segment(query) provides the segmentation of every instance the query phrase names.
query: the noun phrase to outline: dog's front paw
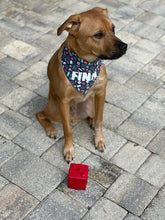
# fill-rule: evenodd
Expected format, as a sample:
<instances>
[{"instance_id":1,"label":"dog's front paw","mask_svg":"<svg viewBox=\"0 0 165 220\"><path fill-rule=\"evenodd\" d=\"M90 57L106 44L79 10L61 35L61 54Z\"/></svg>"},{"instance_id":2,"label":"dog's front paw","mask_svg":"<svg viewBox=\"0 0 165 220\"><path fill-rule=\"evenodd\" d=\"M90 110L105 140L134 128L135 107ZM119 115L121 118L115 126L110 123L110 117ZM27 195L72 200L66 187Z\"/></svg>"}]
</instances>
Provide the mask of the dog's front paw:
<instances>
[{"instance_id":1,"label":"dog's front paw","mask_svg":"<svg viewBox=\"0 0 165 220\"><path fill-rule=\"evenodd\" d=\"M65 143L63 152L64 158L68 164L72 161L75 155L74 151L73 144L72 145L66 144Z\"/></svg>"},{"instance_id":2,"label":"dog's front paw","mask_svg":"<svg viewBox=\"0 0 165 220\"><path fill-rule=\"evenodd\" d=\"M96 149L101 152L104 152L105 146L105 142L104 138L102 134L98 135L99 134L95 135L95 149Z\"/></svg>"}]
</instances>

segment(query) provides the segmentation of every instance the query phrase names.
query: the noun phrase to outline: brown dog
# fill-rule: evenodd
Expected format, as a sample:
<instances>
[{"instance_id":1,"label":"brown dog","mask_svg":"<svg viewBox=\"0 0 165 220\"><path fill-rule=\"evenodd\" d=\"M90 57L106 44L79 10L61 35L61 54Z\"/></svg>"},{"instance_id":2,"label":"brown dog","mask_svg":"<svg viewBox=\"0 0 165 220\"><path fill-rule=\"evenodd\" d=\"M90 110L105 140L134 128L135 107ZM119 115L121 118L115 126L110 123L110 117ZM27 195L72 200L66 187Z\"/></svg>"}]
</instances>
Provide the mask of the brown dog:
<instances>
[{"instance_id":1,"label":"brown dog","mask_svg":"<svg viewBox=\"0 0 165 220\"><path fill-rule=\"evenodd\" d=\"M72 134L70 126L70 122L81 120L89 117L90 125L94 128L95 136L95 147L102 152L104 151L105 143L102 131L103 108L104 108L105 93L107 81L107 76L105 66L99 59L116 59L125 54L128 46L115 36L114 29L114 25L108 17L106 9L98 8L98 7L86 12L70 16L58 29L57 32L58 36L65 30L69 32L67 39L65 41L52 57L49 62L47 71L50 82L49 95L49 102L47 107L43 111L36 114L39 121L45 129L48 136L54 138L56 137L56 130L49 121L53 123L57 123L61 122L63 124L63 128L65 140L64 148L63 152L65 160L69 163L74 157L74 152ZM80 63L87 64L87 67L82 67ZM77 64L73 65L74 59L76 59ZM83 73L84 69L86 69L88 73ZM74 72L72 69L72 66L74 67ZM69 77L71 78L71 82L69 81ZM76 86L72 84L76 82ZM94 69L88 69L95 67Z\"/></svg>"}]
</instances>

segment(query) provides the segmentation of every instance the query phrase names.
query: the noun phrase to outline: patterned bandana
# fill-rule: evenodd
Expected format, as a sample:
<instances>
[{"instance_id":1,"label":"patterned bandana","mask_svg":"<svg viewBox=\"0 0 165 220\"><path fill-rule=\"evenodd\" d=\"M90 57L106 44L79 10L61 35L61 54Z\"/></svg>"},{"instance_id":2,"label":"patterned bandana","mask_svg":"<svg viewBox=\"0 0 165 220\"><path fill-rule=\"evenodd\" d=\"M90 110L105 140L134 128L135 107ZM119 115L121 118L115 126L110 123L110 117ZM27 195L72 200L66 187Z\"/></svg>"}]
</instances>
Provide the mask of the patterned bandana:
<instances>
[{"instance_id":1,"label":"patterned bandana","mask_svg":"<svg viewBox=\"0 0 165 220\"><path fill-rule=\"evenodd\" d=\"M102 62L101 59L97 58L95 61L91 62L89 62L85 60L78 57L77 55L70 51L64 46L64 47L61 59L64 72L66 76L73 86L80 92L84 95L92 86L97 78L100 72Z\"/></svg>"}]
</instances>

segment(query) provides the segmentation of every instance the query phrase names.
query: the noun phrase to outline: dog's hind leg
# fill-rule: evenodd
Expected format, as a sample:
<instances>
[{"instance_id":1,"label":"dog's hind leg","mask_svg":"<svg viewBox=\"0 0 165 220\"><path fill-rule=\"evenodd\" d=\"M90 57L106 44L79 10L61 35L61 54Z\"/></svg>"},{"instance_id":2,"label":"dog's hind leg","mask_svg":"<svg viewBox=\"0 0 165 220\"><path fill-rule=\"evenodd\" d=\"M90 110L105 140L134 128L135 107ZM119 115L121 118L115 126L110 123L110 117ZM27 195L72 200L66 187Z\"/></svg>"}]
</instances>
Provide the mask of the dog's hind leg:
<instances>
[{"instance_id":1,"label":"dog's hind leg","mask_svg":"<svg viewBox=\"0 0 165 220\"><path fill-rule=\"evenodd\" d=\"M93 118L89 117L88 119L90 127L93 129L94 129L95 125L95 118Z\"/></svg>"},{"instance_id":2,"label":"dog's hind leg","mask_svg":"<svg viewBox=\"0 0 165 220\"><path fill-rule=\"evenodd\" d=\"M95 96L90 96L88 100L88 104L89 103L91 104L89 105L90 104L86 105L88 106L87 110L88 109L87 113L88 115L88 119L89 125L93 130L95 127L95 115L96 113L95 108L96 110L95 101Z\"/></svg>"},{"instance_id":3,"label":"dog's hind leg","mask_svg":"<svg viewBox=\"0 0 165 220\"><path fill-rule=\"evenodd\" d=\"M48 136L52 138L56 138L56 131L54 127L50 122L54 123L58 123L61 122L61 118L60 113L58 106L58 104L56 100L52 98L51 94L49 92L49 102L46 108L42 111L37 113L36 116L40 123L44 128Z\"/></svg>"},{"instance_id":4,"label":"dog's hind leg","mask_svg":"<svg viewBox=\"0 0 165 220\"><path fill-rule=\"evenodd\" d=\"M38 112L36 115L36 116L40 123L44 128L48 136L52 138L56 138L56 131L52 124L48 121L48 119L45 114L43 110L42 112Z\"/></svg>"}]
</instances>

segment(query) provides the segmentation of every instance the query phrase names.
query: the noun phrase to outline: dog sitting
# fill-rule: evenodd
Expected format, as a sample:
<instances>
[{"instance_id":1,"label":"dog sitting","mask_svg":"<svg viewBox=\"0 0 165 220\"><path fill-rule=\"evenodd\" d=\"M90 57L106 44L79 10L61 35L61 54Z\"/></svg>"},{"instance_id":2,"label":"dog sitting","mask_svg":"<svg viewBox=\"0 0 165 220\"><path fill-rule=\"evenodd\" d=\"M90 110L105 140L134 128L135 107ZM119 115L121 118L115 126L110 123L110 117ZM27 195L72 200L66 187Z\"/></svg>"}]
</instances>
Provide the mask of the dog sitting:
<instances>
[{"instance_id":1,"label":"dog sitting","mask_svg":"<svg viewBox=\"0 0 165 220\"><path fill-rule=\"evenodd\" d=\"M74 157L74 152L72 134L70 123L83 119L89 118L89 123L94 129L95 138L94 141L95 146L99 151L103 152L105 147L105 142L102 130L103 111L105 98L107 79L106 69L102 60L107 59L117 59L127 52L127 44L123 42L115 36L115 26L108 17L107 10L97 7L88 11L70 16L57 30L57 35L59 35L65 30L69 33L67 38L64 42L51 58L48 65L47 72L49 80L49 92L48 105L43 111L36 114L36 117L44 128L48 136L52 138L56 138L56 130L50 122L55 123L62 123L63 127L65 142L63 152L65 160L69 163Z\"/></svg>"}]
</instances>

